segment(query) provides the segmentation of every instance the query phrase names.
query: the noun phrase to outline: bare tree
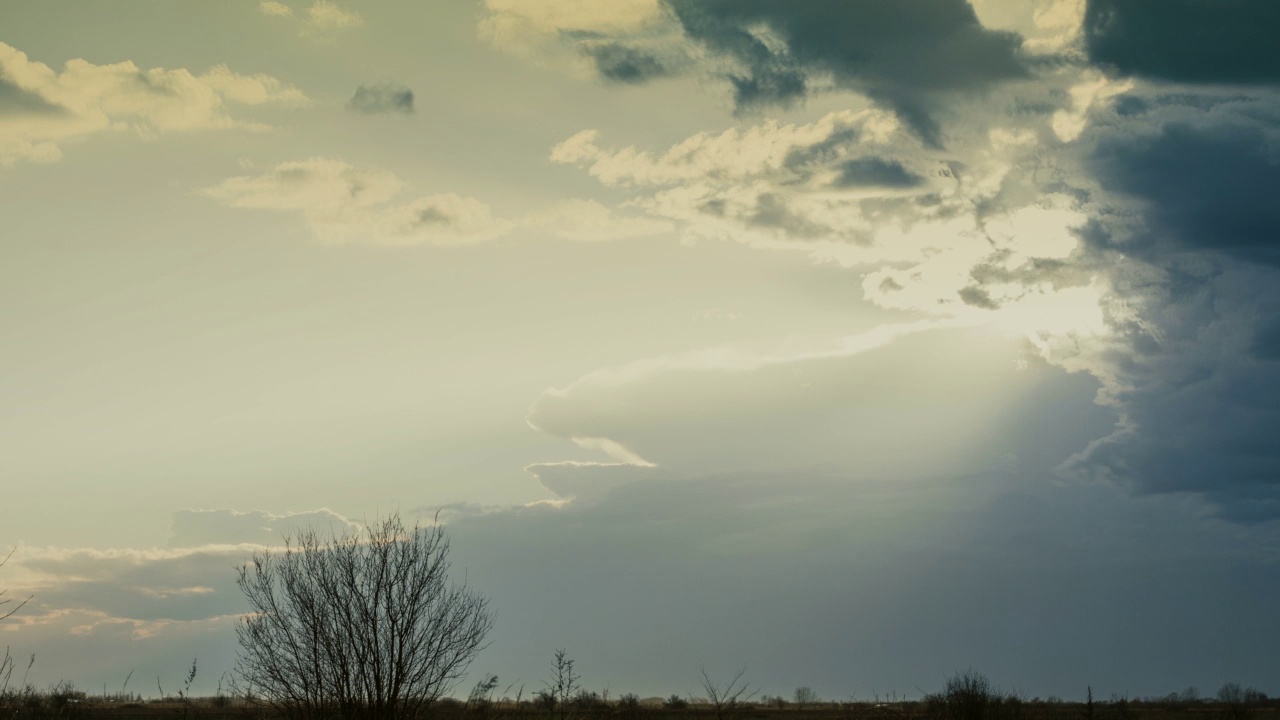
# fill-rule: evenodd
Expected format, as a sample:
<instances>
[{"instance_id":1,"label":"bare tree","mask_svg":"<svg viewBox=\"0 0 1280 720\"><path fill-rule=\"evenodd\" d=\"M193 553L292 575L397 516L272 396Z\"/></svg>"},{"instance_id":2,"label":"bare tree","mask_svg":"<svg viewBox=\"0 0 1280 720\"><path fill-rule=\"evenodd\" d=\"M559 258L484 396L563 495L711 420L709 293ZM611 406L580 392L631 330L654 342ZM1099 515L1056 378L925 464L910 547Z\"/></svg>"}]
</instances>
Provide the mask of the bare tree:
<instances>
[{"instance_id":1,"label":"bare tree","mask_svg":"<svg viewBox=\"0 0 1280 720\"><path fill-rule=\"evenodd\" d=\"M806 705L810 705L818 702L818 697L815 691L811 688L807 686L797 687L794 692L793 699L799 710L803 710Z\"/></svg>"},{"instance_id":2,"label":"bare tree","mask_svg":"<svg viewBox=\"0 0 1280 720\"><path fill-rule=\"evenodd\" d=\"M1253 688L1245 689L1235 682L1227 682L1219 689L1216 695L1218 701L1222 706L1221 717L1225 720L1250 720L1254 714L1254 706L1266 697Z\"/></svg>"},{"instance_id":3,"label":"bare tree","mask_svg":"<svg viewBox=\"0 0 1280 720\"><path fill-rule=\"evenodd\" d=\"M14 599L5 597L7 590L0 590L0 620L4 620L11 616L24 606L31 598L30 596L18 602L16 606L8 607L13 604ZM4 566L12 556L14 551L12 550L2 559L0 559L0 567Z\"/></svg>"},{"instance_id":4,"label":"bare tree","mask_svg":"<svg viewBox=\"0 0 1280 720\"><path fill-rule=\"evenodd\" d=\"M433 702L460 680L495 622L486 598L448 579L449 540L440 524L407 528L395 514L359 532L322 538L315 530L302 530L286 537L284 551L260 551L239 572L238 584L253 609L236 627L240 648L235 673L244 694L259 696L290 720L319 720L332 717L366 720L401 720L421 717Z\"/></svg>"},{"instance_id":5,"label":"bare tree","mask_svg":"<svg viewBox=\"0 0 1280 720\"><path fill-rule=\"evenodd\" d=\"M555 652L551 679L546 684L546 693L549 697L549 705L553 708L559 708L559 714L560 720L566 720L570 710L570 703L579 688L580 675L575 673L573 660L568 657L565 649L557 649Z\"/></svg>"},{"instance_id":6,"label":"bare tree","mask_svg":"<svg viewBox=\"0 0 1280 720\"><path fill-rule=\"evenodd\" d=\"M743 705L750 701L760 690L751 690L750 684L743 680L747 668L743 666L726 684L719 684L711 678L705 667L700 668L700 682L708 702L712 705L717 720L731 720L739 715Z\"/></svg>"},{"instance_id":7,"label":"bare tree","mask_svg":"<svg viewBox=\"0 0 1280 720\"><path fill-rule=\"evenodd\" d=\"M0 656L0 694L7 693L10 681L15 668L15 662L7 646ZM10 617L25 605L32 598L29 596L13 605L15 599L6 597L7 590L0 590L0 622ZM0 562L0 567L4 566L13 555L12 549ZM34 655L31 660L34 662Z\"/></svg>"}]
</instances>

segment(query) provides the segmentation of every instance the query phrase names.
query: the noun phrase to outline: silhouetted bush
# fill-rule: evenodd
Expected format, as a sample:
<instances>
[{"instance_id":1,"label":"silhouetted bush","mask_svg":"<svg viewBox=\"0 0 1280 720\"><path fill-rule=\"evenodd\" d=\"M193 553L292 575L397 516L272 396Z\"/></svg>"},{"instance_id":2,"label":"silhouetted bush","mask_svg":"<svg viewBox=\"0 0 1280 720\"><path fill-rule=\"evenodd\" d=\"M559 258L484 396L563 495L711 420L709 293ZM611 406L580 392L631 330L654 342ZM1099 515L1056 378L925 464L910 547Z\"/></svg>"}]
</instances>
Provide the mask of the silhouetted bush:
<instances>
[{"instance_id":1,"label":"silhouetted bush","mask_svg":"<svg viewBox=\"0 0 1280 720\"><path fill-rule=\"evenodd\" d=\"M671 710L684 710L688 708L689 704L687 700L678 694L671 694L664 702L664 708Z\"/></svg>"},{"instance_id":2,"label":"silhouetted bush","mask_svg":"<svg viewBox=\"0 0 1280 720\"><path fill-rule=\"evenodd\" d=\"M1005 693L997 689L984 674L970 670L949 677L942 692L927 694L922 701L923 709L930 720L1023 720L1030 713L1028 703L1015 693ZM1050 704L1061 704L1060 700L1050 698Z\"/></svg>"}]
</instances>

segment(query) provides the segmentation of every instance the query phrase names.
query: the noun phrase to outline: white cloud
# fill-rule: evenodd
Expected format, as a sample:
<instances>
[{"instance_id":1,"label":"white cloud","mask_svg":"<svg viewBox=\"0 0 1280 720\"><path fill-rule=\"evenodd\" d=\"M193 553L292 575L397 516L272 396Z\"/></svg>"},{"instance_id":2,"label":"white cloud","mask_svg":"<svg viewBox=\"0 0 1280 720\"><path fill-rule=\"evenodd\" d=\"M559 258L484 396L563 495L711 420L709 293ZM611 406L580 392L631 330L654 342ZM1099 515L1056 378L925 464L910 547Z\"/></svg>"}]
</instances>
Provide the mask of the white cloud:
<instances>
[{"instance_id":1,"label":"white cloud","mask_svg":"<svg viewBox=\"0 0 1280 720\"><path fill-rule=\"evenodd\" d=\"M301 91L275 78L263 74L243 75L232 72L226 65L218 65L201 75L200 79L226 99L232 102L249 105L257 105L269 103L297 106L305 104L308 100Z\"/></svg>"},{"instance_id":2,"label":"white cloud","mask_svg":"<svg viewBox=\"0 0 1280 720\"><path fill-rule=\"evenodd\" d=\"M1074 46L1081 34L1086 4L1085 0L1044 0L1035 3L1022 0L969 0L983 25L991 29L1016 32L1023 36L1023 49L1038 53L1061 53L1076 50Z\"/></svg>"},{"instance_id":3,"label":"white cloud","mask_svg":"<svg viewBox=\"0 0 1280 720\"><path fill-rule=\"evenodd\" d=\"M902 326L884 326L868 334L846 338L796 339L772 350L726 347L649 359L588 374L568 386L547 390L531 409L528 421L532 426L604 455L609 461L687 475L818 466L844 468L861 475L885 478L986 471L1014 462L1029 473L1045 472L1091 440L1109 432L1115 416L1092 403L1098 385L1090 378L1071 378L1030 355L1016 337L972 326L945 328L952 323L929 322ZM1019 414L1034 405L1036 413L1052 413L1058 433L1052 440L1027 435Z\"/></svg>"},{"instance_id":4,"label":"white cloud","mask_svg":"<svg viewBox=\"0 0 1280 720\"><path fill-rule=\"evenodd\" d=\"M1095 334L1104 332L1094 274L1070 267L1069 259L1080 249L1075 233L1088 222L1079 199L1069 194L1029 192L1040 156L1040 137L1032 131L997 128L972 136L950 159L924 147L887 112L869 110L835 112L809 124L781 124L773 120L716 134L700 133L659 152L630 147L610 150L601 146L596 131L582 131L553 148L551 160L579 166L606 185L634 191L627 205L668 220L688 239L734 240L762 248L801 251L819 260L862 270L866 297L879 306L931 316L987 323L998 309L1006 326L1026 333ZM1001 277L979 283L974 273Z\"/></svg>"},{"instance_id":5,"label":"white cloud","mask_svg":"<svg viewBox=\"0 0 1280 720\"><path fill-rule=\"evenodd\" d=\"M409 200L398 200L406 187L392 172L358 168L338 159L314 158L284 163L258 174L232 177L202 192L232 207L301 211L316 239L329 243L365 243L395 245L433 244L458 245L487 242L521 229L538 231L578 242L612 241L670 233L675 226L669 221L633 211L611 209L594 200L568 199L513 219L499 218L480 200L451 193L436 194Z\"/></svg>"},{"instance_id":6,"label":"white cloud","mask_svg":"<svg viewBox=\"0 0 1280 720\"><path fill-rule=\"evenodd\" d=\"M632 147L608 151L597 144L599 133L593 130L582 131L555 146L549 155L552 162L577 165L604 184L611 186L658 186L712 179L726 183L789 173L787 162L798 151L821 148L821 144L835 138L844 138L843 142L833 143L825 160L829 162L852 155L859 143L882 147L895 137L900 125L891 114L873 110L832 112L809 124L784 124L771 120L743 129L733 128L717 134L698 133L658 154Z\"/></svg>"},{"instance_id":7,"label":"white cloud","mask_svg":"<svg viewBox=\"0 0 1280 720\"><path fill-rule=\"evenodd\" d=\"M317 0L307 10L303 29L315 32L332 32L357 27L363 24L363 19L359 14L345 9L330 0Z\"/></svg>"},{"instance_id":8,"label":"white cloud","mask_svg":"<svg viewBox=\"0 0 1280 720\"><path fill-rule=\"evenodd\" d=\"M595 71L588 52L592 47L618 39L662 52L664 46L680 37L679 26L668 16L659 0L485 0L483 14L478 25L478 34L498 49L528 60L565 67L587 78ZM667 51L679 57L684 51ZM566 44L565 39L570 37L580 38Z\"/></svg>"},{"instance_id":9,"label":"white cloud","mask_svg":"<svg viewBox=\"0 0 1280 720\"><path fill-rule=\"evenodd\" d=\"M229 178L203 192L229 206L300 211L317 239L329 243L365 243L394 245L431 244L468 244L488 241L507 233L511 224L493 218L487 205L477 200L453 194L430 195L406 202L393 202L405 185L391 172L360 169L340 160L323 158L282 163L260 174Z\"/></svg>"},{"instance_id":10,"label":"white cloud","mask_svg":"<svg viewBox=\"0 0 1280 720\"><path fill-rule=\"evenodd\" d=\"M296 105L306 101L301 91L267 75L240 75L221 65L197 76L186 69L143 69L129 61L100 66L81 59L68 60L61 72L32 59L12 46L0 42L0 78L21 101L18 111L0 115L0 166L18 161L51 162L62 158L64 144L98 134L127 133L146 135L230 128L260 129L264 126L232 117L226 104L256 105L269 104Z\"/></svg>"},{"instance_id":11,"label":"white cloud","mask_svg":"<svg viewBox=\"0 0 1280 720\"><path fill-rule=\"evenodd\" d=\"M276 17L287 17L292 15L293 11L289 6L275 0L262 0L259 4L259 11L264 15Z\"/></svg>"}]
</instances>

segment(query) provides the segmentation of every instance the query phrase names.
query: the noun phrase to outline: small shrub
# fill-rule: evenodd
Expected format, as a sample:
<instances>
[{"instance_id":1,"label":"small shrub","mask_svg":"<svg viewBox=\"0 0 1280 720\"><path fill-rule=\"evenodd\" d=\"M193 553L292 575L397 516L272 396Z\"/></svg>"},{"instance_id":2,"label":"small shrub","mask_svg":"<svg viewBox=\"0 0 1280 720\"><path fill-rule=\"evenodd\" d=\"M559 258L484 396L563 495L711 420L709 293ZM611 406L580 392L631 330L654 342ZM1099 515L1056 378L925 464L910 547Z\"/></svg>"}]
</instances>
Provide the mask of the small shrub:
<instances>
[{"instance_id":1,"label":"small shrub","mask_svg":"<svg viewBox=\"0 0 1280 720\"><path fill-rule=\"evenodd\" d=\"M557 698L555 692L548 690L540 690L535 692L533 699L533 703L536 708L549 712L553 711L557 705Z\"/></svg>"},{"instance_id":2,"label":"small shrub","mask_svg":"<svg viewBox=\"0 0 1280 720\"><path fill-rule=\"evenodd\" d=\"M933 720L988 720L989 712L999 695L987 678L980 673L970 670L953 676L947 679L943 692L928 694L924 700L926 711Z\"/></svg>"}]
</instances>

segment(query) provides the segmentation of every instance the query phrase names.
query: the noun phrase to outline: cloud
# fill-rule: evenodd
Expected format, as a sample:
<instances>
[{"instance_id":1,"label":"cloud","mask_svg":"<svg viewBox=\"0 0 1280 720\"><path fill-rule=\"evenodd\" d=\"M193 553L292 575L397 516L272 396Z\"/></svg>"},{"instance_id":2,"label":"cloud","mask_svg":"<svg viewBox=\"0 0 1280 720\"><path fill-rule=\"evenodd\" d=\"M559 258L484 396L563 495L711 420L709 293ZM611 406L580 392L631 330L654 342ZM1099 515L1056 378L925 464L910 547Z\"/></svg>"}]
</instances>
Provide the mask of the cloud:
<instances>
[{"instance_id":1,"label":"cloud","mask_svg":"<svg viewBox=\"0 0 1280 720\"><path fill-rule=\"evenodd\" d=\"M1225 674L1259 686L1279 667L1268 640L1278 623L1268 602L1278 588L1271 568L1280 550L1274 528L1239 528L1203 516L1204 505L1171 496L1134 498L1109 487L1021 483L1009 472L888 481L869 473L807 469L690 475L611 464L535 465L540 479L578 498L571 502L457 512L449 524L453 573L490 598L499 621L475 668L517 681L540 678L550 649L563 645L590 661L583 683L652 695L690 686L701 663L714 668L749 662L754 682L774 687L795 685L797 676L826 695L934 687L957 666L980 664L992 677L1039 695L1060 694L1093 681L1096 692L1162 693L1170 679ZM37 652L32 682L74 679L77 685L119 688L129 668L170 688L195 656L200 666L193 692L210 694L235 657L234 618L245 609L233 570L255 549L248 545L158 550L23 548L14 558L14 570L43 573L36 604L0 627L0 635L17 656ZM1225 629L1195 619L1224 612L1240 621ZM270 513L214 513L227 519ZM1094 674L1113 679L1101 690Z\"/></svg>"},{"instance_id":2,"label":"cloud","mask_svg":"<svg viewBox=\"0 0 1280 720\"><path fill-rule=\"evenodd\" d=\"M537 479L542 486L565 502L557 503L562 506L571 501L578 508L603 501L613 491L633 482L649 482L671 476L650 465L633 462L607 463L565 461L553 463L538 463L527 466L526 470Z\"/></svg>"},{"instance_id":3,"label":"cloud","mask_svg":"<svg viewBox=\"0 0 1280 720\"><path fill-rule=\"evenodd\" d=\"M63 548L24 548L17 579L37 595L36 608L73 609L97 613L101 616L139 622L203 620L243 612L243 603L234 586L235 568L246 560L255 546L245 545L217 545L186 549L158 550Z\"/></svg>"},{"instance_id":4,"label":"cloud","mask_svg":"<svg viewBox=\"0 0 1280 720\"><path fill-rule=\"evenodd\" d=\"M414 114L414 92L404 85L380 84L378 85L360 85L346 105L348 109L367 114Z\"/></svg>"},{"instance_id":5,"label":"cloud","mask_svg":"<svg viewBox=\"0 0 1280 720\"><path fill-rule=\"evenodd\" d=\"M324 508L315 511L277 514L259 511L239 512L232 510L181 510L174 513L168 546L172 548L191 548L215 545L254 544L266 546L279 545L283 538L303 528L317 528L336 533L358 530L358 524Z\"/></svg>"},{"instance_id":6,"label":"cloud","mask_svg":"<svg viewBox=\"0 0 1280 720\"><path fill-rule=\"evenodd\" d=\"M699 664L718 667L749 663L755 683L786 688L802 678L829 696L932 685L965 663L979 663L991 676L1042 696L1085 682L1089 673L1111 677L1134 692L1163 692L1170 676L1191 677L1238 662L1237 673L1250 671L1242 655L1274 664L1266 644L1241 631L1225 649L1220 632L1194 620L1230 604L1253 621L1273 625L1260 592L1274 584L1269 574L1252 572L1275 545L1268 535L1239 538L1231 530L1195 517L1196 508L1170 497L1137 501L1105 487L1020 486L1000 477L950 476L917 482L877 482L875 476L799 470L663 478L616 466L584 465L560 471L579 474L578 486L609 488L589 503L531 507L460 519L451 524L456 562L467 568L469 580L493 595L499 618L492 649L478 664L516 679L544 666L548 648L558 642L592 658L589 682L655 695L692 684ZM1104 579L1111 591L1104 599L1084 589ZM1180 635L1182 653L1165 650L1166 633Z\"/></svg>"},{"instance_id":7,"label":"cloud","mask_svg":"<svg viewBox=\"0 0 1280 720\"><path fill-rule=\"evenodd\" d=\"M673 231L672 223L639 211L611 209L594 200L574 198L554 202L543 209L512 218L495 217L488 205L476 199L447 192L403 201L404 183L391 172L359 168L333 158L313 158L282 163L261 173L229 178L201 192L229 206L301 212L315 238L326 243L362 243L392 245L455 245L484 243L519 231L543 234L579 242L603 242L664 234Z\"/></svg>"},{"instance_id":8,"label":"cloud","mask_svg":"<svg viewBox=\"0 0 1280 720\"><path fill-rule=\"evenodd\" d=\"M834 182L835 186L844 188L851 187L868 187L908 188L917 187L926 183L923 177L908 169L898 160L887 160L875 157L863 157L845 161L840 168L840 173Z\"/></svg>"},{"instance_id":9,"label":"cloud","mask_svg":"<svg viewBox=\"0 0 1280 720\"><path fill-rule=\"evenodd\" d=\"M618 0L610 2L595 0L484 0L484 12L478 26L478 33L495 47L528 60L567 67L585 76L597 73L609 80L625 83L638 83L666 75L685 62L682 48L672 46L670 39L679 28L658 0Z\"/></svg>"},{"instance_id":10,"label":"cloud","mask_svg":"<svg viewBox=\"0 0 1280 720\"><path fill-rule=\"evenodd\" d=\"M232 177L202 192L232 207L300 211L317 240L329 243L363 243L397 245L433 244L448 245L480 243L497 238L509 230L509 223L494 219L487 205L477 200L453 194L429 195L405 202L393 202L404 184L390 172L360 169L337 159L314 158L306 160L282 163L260 174Z\"/></svg>"},{"instance_id":11,"label":"cloud","mask_svg":"<svg viewBox=\"0 0 1280 720\"><path fill-rule=\"evenodd\" d=\"M1044 80L1045 89L1013 82L984 106L949 103L950 135L946 151L930 147L884 110L834 112L804 125L766 121L717 133L701 133L665 148L609 147L593 129L580 132L552 148L552 161L574 165L624 195L626 206L669 220L687 240L730 239L763 249L805 252L820 262L835 262L859 273L864 297L876 306L942 320L990 324L1024 337L1050 365L1092 375L1099 384L1097 401L1115 415L1116 427L1080 444L1054 472L1062 477L1118 483L1139 493L1197 493L1228 517L1243 521L1267 520L1280 511L1277 462L1265 439L1276 431L1269 408L1276 393L1267 379L1280 331L1268 320L1278 308L1275 241L1280 225L1266 190L1280 183L1280 101L1271 90L1153 84L1141 77L1115 78L1071 59L1068 45L1057 44L1064 59ZM1044 21L1044 43L1053 31L1065 37L1084 8L1061 5L1059 19ZM602 433L662 467L663 456L630 435ZM1020 29L1036 22L986 3L982 16ZM592 433L589 428L571 426L555 431L567 437ZM757 31L759 44L783 47L779 38Z\"/></svg>"},{"instance_id":12,"label":"cloud","mask_svg":"<svg viewBox=\"0 0 1280 720\"><path fill-rule=\"evenodd\" d=\"M1016 0L971 0L974 11L982 25L991 30L1015 33L1023 38L1022 50L1029 54L1046 56L1057 59L1076 56L1086 8L1086 0L1047 0L1035 3L1027 3Z\"/></svg>"},{"instance_id":13,"label":"cloud","mask_svg":"<svg viewBox=\"0 0 1280 720\"><path fill-rule=\"evenodd\" d=\"M1280 518L1280 461L1269 439L1280 427L1271 408L1280 386L1270 380L1269 321L1280 308L1274 238L1280 236L1280 218L1266 199L1266 188L1280 181L1280 166L1274 153L1280 106L1273 92L1242 94L1228 89L1171 88L1139 81L1087 112L1088 123L1075 142L1056 151L1062 190L1083 199L1078 209L1089 219L1072 230L1082 244L1054 273L1089 270L1106 279L1100 307L1108 332L1073 346L1052 342L1043 347L1058 363L1090 372L1104 384L1100 399L1121 413L1115 432L1081 450L1060 469L1069 476L1119 483L1140 493L1200 493L1226 516L1245 523ZM989 282L999 277L985 270L975 275Z\"/></svg>"},{"instance_id":14,"label":"cloud","mask_svg":"<svg viewBox=\"0 0 1280 720\"><path fill-rule=\"evenodd\" d=\"M656 79L675 75L678 71L661 56L643 49L613 42L583 45L582 52L591 58L598 73L604 78L611 81L628 84L640 84Z\"/></svg>"},{"instance_id":15,"label":"cloud","mask_svg":"<svg viewBox=\"0 0 1280 720\"><path fill-rule=\"evenodd\" d=\"M519 221L522 227L542 229L565 239L587 242L608 241L665 234L673 231L674 227L670 222L634 213L626 214L617 212L594 200L570 199L556 203L545 209L528 214Z\"/></svg>"},{"instance_id":16,"label":"cloud","mask_svg":"<svg viewBox=\"0 0 1280 720\"><path fill-rule=\"evenodd\" d=\"M328 33L357 27L363 24L363 19L359 14L345 9L330 0L317 0L307 9L304 24L304 32L321 33Z\"/></svg>"},{"instance_id":17,"label":"cloud","mask_svg":"<svg viewBox=\"0 0 1280 720\"><path fill-rule=\"evenodd\" d=\"M1220 85L1274 85L1280 82L1280 58L1275 51L1274 29L1280 26L1280 7L1273 3L1247 0L1171 0L1154 5L1142 0L1088 0L1085 22L1085 43L1090 61L1124 74L1177 83Z\"/></svg>"},{"instance_id":18,"label":"cloud","mask_svg":"<svg viewBox=\"0 0 1280 720\"><path fill-rule=\"evenodd\" d=\"M364 22L363 17L356 12L344 8L331 0L316 0L303 11L295 14L294 9L286 4L277 0L260 0L258 7L260 13L268 17L289 18L290 27L296 27L300 35L322 40L329 39L341 32L361 26Z\"/></svg>"},{"instance_id":19,"label":"cloud","mask_svg":"<svg viewBox=\"0 0 1280 720\"><path fill-rule=\"evenodd\" d=\"M942 329L933 324L883 329L867 336L797 342L768 354L741 348L717 348L679 356L658 357L592 373L563 388L549 390L533 405L528 420L531 426L590 448L579 439L591 437L602 450L604 440L626 452L605 452L615 462L652 465L663 471L687 475L822 466L884 478L985 471L1015 463L1030 476L1044 474L1089 442L1110 432L1115 415L1091 403L1098 385L1086 377L1069 377L1030 356L1017 339L984 334L974 343L972 329ZM1036 407L1034 425L1056 426L1055 438L1041 436L1025 415Z\"/></svg>"},{"instance_id":20,"label":"cloud","mask_svg":"<svg viewBox=\"0 0 1280 720\"><path fill-rule=\"evenodd\" d=\"M126 133L146 135L219 129L263 129L261 125L232 117L227 103L243 105L279 104L294 107L307 101L301 91L267 75L241 75L219 65L198 76L185 69L142 69L130 61L99 66L81 59L69 60L59 72L8 45L0 42L0 165L10 165L17 161L50 162L61 159L64 145L99 134Z\"/></svg>"},{"instance_id":21,"label":"cloud","mask_svg":"<svg viewBox=\"0 0 1280 720\"><path fill-rule=\"evenodd\" d=\"M700 133L657 153L633 147L609 148L601 145L598 133L587 129L553 147L551 161L579 166L607 186L632 189L636 193L627 206L673 223L689 239L731 239L760 247L790 247L813 253L847 253L841 262L860 262L852 256L877 257L880 251L898 252L873 242L874 234L894 224L947 217L952 211L947 198L962 198L952 166L930 155L889 113L872 110L834 112L808 124L783 124L772 121L715 134Z\"/></svg>"},{"instance_id":22,"label":"cloud","mask_svg":"<svg viewBox=\"0 0 1280 720\"><path fill-rule=\"evenodd\" d=\"M1218 113L1213 123L1196 125L1174 121L1158 124L1153 134L1108 138L1094 150L1093 167L1106 189L1139 202L1151 236L1146 242L1159 247L1218 250L1249 260L1274 265L1280 264L1276 233L1280 228L1280 210L1273 201L1271 189L1280 186L1280 127L1238 115L1233 120Z\"/></svg>"},{"instance_id":23,"label":"cloud","mask_svg":"<svg viewBox=\"0 0 1280 720\"><path fill-rule=\"evenodd\" d=\"M608 186L632 190L627 205L672 222L690 240L725 239L763 248L802 251L818 260L867 269L867 296L882 306L953 317L971 317L982 308L972 303L973 272L989 268L1003 280L984 289L1000 300L989 307L1006 309L1009 321L1029 322L1035 314L1054 319L1052 328L1096 332L1101 324L1087 306L1094 275L1066 263L1080 245L1071 230L1088 222L1079 198L1060 189L1036 194L1035 169L1043 156L1036 133L997 131L978 136L951 157L938 155L904 130L891 113L869 110L833 112L809 124L786 124L770 121L717 134L700 133L657 153L633 147L603 148L596 131L582 131L554 147L550 156L554 162L577 165ZM1041 118L1041 137L1052 133L1047 118Z\"/></svg>"},{"instance_id":24,"label":"cloud","mask_svg":"<svg viewBox=\"0 0 1280 720\"><path fill-rule=\"evenodd\" d=\"M287 17L293 14L292 9L288 6L275 0L261 0L259 3L259 11L264 15L276 17Z\"/></svg>"},{"instance_id":25,"label":"cloud","mask_svg":"<svg viewBox=\"0 0 1280 720\"><path fill-rule=\"evenodd\" d=\"M39 686L69 679L82 687L85 681L119 690L131 668L136 676L157 678L169 690L183 682L177 669L189 667L196 656L201 670L197 688L211 694L221 674L230 669L234 653L234 621L247 608L234 582L237 567L247 559L255 546L237 545L165 550L23 547L14 555L13 579L36 595L30 604L0 627L0 637L18 655L36 655L27 680ZM135 683L125 689L145 692L144 685Z\"/></svg>"},{"instance_id":26,"label":"cloud","mask_svg":"<svg viewBox=\"0 0 1280 720\"><path fill-rule=\"evenodd\" d=\"M684 73L720 78L730 88L738 111L792 105L811 95L833 89L859 92L891 109L931 146L940 144L943 133L935 116L941 100L958 93L982 93L1006 81L1030 78L1033 72L1022 52L1022 37L1012 32L984 27L966 0L881 0L853 3L820 2L790 3L773 0L669 0L615 4L580 0L560 9L543 2L519 4L503 0L488 0L480 32L498 47L527 55L542 44L560 43L587 60L599 77L616 82L634 84ZM1048 17L1041 23L1049 27L1060 20Z\"/></svg>"},{"instance_id":27,"label":"cloud","mask_svg":"<svg viewBox=\"0 0 1280 720\"><path fill-rule=\"evenodd\" d=\"M836 87L860 92L892 108L930 144L937 144L942 137L931 110L934 94L949 92L979 92L1001 81L1029 77L1029 70L1018 54L1021 38L1011 33L990 31L982 26L969 3L963 0L879 0L855 3L819 2L797 4L767 0L736 2L729 0L668 0L687 35L713 52L732 58L741 68L729 74L739 108L790 103L809 93L816 76L828 76Z\"/></svg>"}]
</instances>

